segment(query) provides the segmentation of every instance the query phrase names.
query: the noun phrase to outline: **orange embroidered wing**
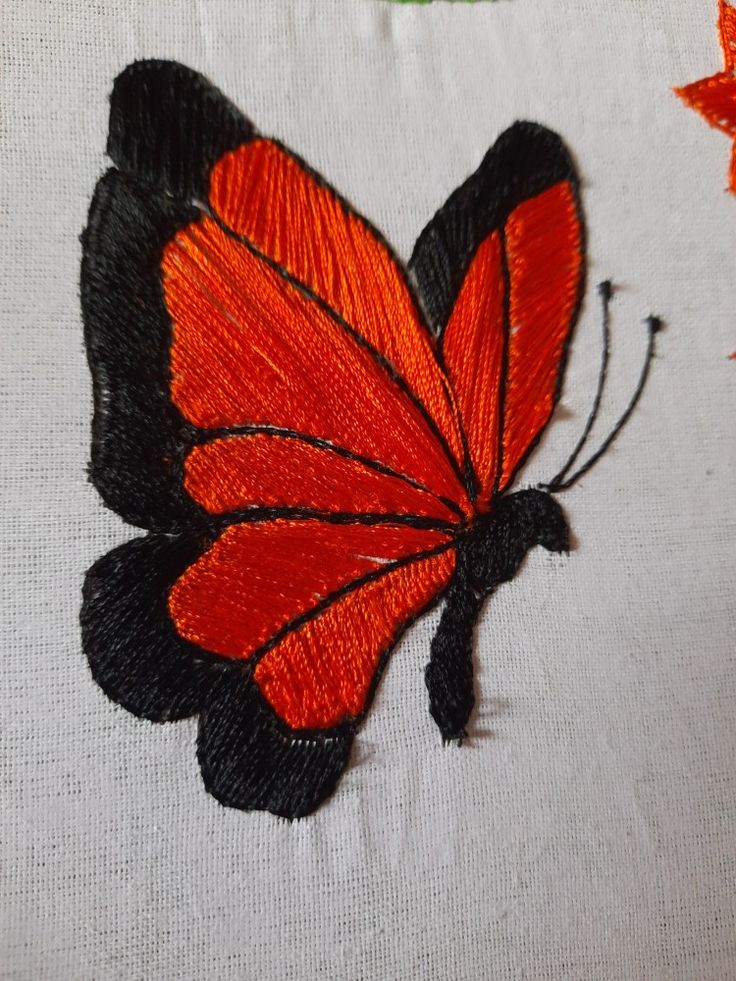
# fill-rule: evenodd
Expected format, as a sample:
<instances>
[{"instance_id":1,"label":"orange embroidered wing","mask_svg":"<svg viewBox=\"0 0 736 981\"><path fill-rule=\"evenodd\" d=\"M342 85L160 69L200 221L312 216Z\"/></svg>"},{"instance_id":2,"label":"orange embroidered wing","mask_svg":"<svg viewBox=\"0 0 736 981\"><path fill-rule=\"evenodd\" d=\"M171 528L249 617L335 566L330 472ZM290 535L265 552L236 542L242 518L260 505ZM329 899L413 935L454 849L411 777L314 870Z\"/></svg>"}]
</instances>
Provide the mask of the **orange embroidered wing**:
<instances>
[{"instance_id":1,"label":"orange embroidered wing","mask_svg":"<svg viewBox=\"0 0 736 981\"><path fill-rule=\"evenodd\" d=\"M248 240L235 238L206 214L177 233L164 249L162 265L164 301L172 323L170 358L172 403L189 423L201 430L233 431L245 425L291 432L334 446L415 481L440 498L463 504L464 492L457 464L439 438L431 417L402 378L360 334L325 303L252 248ZM435 361L434 375L440 383L443 377Z\"/></svg>"},{"instance_id":2,"label":"orange embroidered wing","mask_svg":"<svg viewBox=\"0 0 736 981\"><path fill-rule=\"evenodd\" d=\"M183 485L188 495L211 515L226 515L256 509L276 513L312 514L316 516L345 515L359 516L361 521L377 520L382 517L411 518L415 524L437 526L456 523L458 519L456 506L437 497L418 483L367 458L362 458L324 441L306 439L303 434L254 427L250 430L239 430L236 435L217 437L193 447L184 460Z\"/></svg>"},{"instance_id":3,"label":"orange embroidered wing","mask_svg":"<svg viewBox=\"0 0 736 981\"><path fill-rule=\"evenodd\" d=\"M558 397L567 347L583 292L583 233L575 169L557 134L532 123L517 123L504 133L469 180L456 191L419 237L410 265L433 328L440 337L443 361L455 394L477 481L477 508L487 510L495 493L508 487L549 420Z\"/></svg>"},{"instance_id":4,"label":"orange embroidered wing","mask_svg":"<svg viewBox=\"0 0 736 981\"><path fill-rule=\"evenodd\" d=\"M426 410L438 433L460 465L463 461L463 448L457 420L443 373L438 369L433 339L420 320L419 312L407 285L403 269L381 236L324 182L286 148L270 140L256 138L221 157L211 173L209 205L224 224L315 295L351 327L355 334L395 371Z\"/></svg>"},{"instance_id":5,"label":"orange embroidered wing","mask_svg":"<svg viewBox=\"0 0 736 981\"><path fill-rule=\"evenodd\" d=\"M380 657L398 626L426 605L445 582L453 560L445 554L453 542L446 532L389 524L335 524L311 520L278 519L231 524L205 553L180 577L169 594L169 608L179 634L191 643L225 657L258 662L254 675L281 719L293 729L329 728L360 716ZM367 606L380 613L374 621L359 622ZM390 583L405 585L391 597ZM411 600L405 590L410 582L416 586ZM341 615L341 608L351 608L353 616Z\"/></svg>"},{"instance_id":6,"label":"orange embroidered wing","mask_svg":"<svg viewBox=\"0 0 736 981\"><path fill-rule=\"evenodd\" d=\"M95 396L92 479L107 502L128 520L179 539L156 536L123 547L89 570L83 614L85 646L94 675L109 694L135 713L159 720L200 713L199 761L209 790L225 803L295 816L310 811L329 793L346 763L355 724L366 709L386 654L408 622L438 599L453 573L455 533L471 510L465 482L464 446L452 395L399 264L376 233L302 164L276 144L254 137L252 126L214 88L180 66L150 61L129 67L117 81L112 98L109 152L116 165L98 184L85 237L82 293Z\"/></svg>"},{"instance_id":7,"label":"orange embroidered wing","mask_svg":"<svg viewBox=\"0 0 736 981\"><path fill-rule=\"evenodd\" d=\"M334 524L286 519L231 525L206 553L181 576L168 597L171 617L180 635L191 643L216 652L233 664L212 694L200 719L199 755L206 786L224 804L244 808L264 808L292 818L311 811L330 792L346 764L356 723L366 710L387 655L409 623L437 600L454 571L455 553L448 533L384 524Z\"/></svg>"},{"instance_id":8,"label":"orange embroidered wing","mask_svg":"<svg viewBox=\"0 0 736 981\"><path fill-rule=\"evenodd\" d=\"M82 287L89 357L95 381L95 415L91 477L107 502L126 519L154 530L177 531L189 527L201 512L186 492L187 445L261 429L309 440L311 451L271 440L240 440L196 455L199 474L206 459L249 469L255 451L264 469L292 455L292 477L299 456L330 471L332 484L355 472L357 483L366 484L366 467L393 476L420 491L399 508L406 513L421 506L435 516L468 512L462 440L446 377L435 358L433 339L422 323L399 265L379 236L321 181L279 146L254 136L253 126L216 90L195 73L169 62L134 63L117 79L112 98L108 151L118 167L101 180L92 204L85 242ZM333 512L345 504L322 488L314 509ZM288 495L295 482L285 478L280 504L289 507ZM351 510L363 510L365 496L358 495ZM301 492L293 507L312 506ZM240 508L261 502L241 499ZM372 498L381 498L373 479Z\"/></svg>"}]
</instances>

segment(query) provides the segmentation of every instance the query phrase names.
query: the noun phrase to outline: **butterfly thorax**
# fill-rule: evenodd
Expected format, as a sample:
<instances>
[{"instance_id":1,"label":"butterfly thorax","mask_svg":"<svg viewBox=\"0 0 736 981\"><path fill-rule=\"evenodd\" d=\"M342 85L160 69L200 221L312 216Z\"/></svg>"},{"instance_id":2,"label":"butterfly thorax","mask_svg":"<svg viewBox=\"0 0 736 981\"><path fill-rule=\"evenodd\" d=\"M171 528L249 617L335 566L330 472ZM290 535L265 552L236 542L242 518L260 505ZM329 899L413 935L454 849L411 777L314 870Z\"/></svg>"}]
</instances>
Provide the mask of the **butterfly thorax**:
<instances>
[{"instance_id":1,"label":"butterfly thorax","mask_svg":"<svg viewBox=\"0 0 736 981\"><path fill-rule=\"evenodd\" d=\"M551 551L559 552L567 550L569 542L568 526L560 505L552 495L534 488L508 495L499 495L489 513L479 517L469 530L458 551L458 571L477 594L484 595L491 591L499 584L513 578L529 549L539 544Z\"/></svg>"}]
</instances>

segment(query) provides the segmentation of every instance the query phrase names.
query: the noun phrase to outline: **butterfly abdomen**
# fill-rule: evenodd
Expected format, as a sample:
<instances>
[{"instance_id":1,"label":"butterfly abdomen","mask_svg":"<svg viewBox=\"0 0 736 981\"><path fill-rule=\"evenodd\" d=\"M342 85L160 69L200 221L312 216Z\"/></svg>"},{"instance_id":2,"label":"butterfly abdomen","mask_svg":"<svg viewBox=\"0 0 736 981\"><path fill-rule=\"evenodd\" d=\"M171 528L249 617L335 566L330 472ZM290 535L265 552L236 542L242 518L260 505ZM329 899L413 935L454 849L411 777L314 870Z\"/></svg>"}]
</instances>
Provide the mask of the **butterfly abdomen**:
<instances>
[{"instance_id":1,"label":"butterfly abdomen","mask_svg":"<svg viewBox=\"0 0 736 981\"><path fill-rule=\"evenodd\" d=\"M459 544L456 571L446 595L446 602L431 648L431 655L425 674L430 701L430 711L446 741L462 741L466 734L465 728L474 705L473 666L472 659L474 627L484 600L498 585L513 578L530 548L539 544L552 551L566 551L569 538L568 526L559 504L551 495L537 490L527 490L498 498L490 514L479 519Z\"/></svg>"}]
</instances>

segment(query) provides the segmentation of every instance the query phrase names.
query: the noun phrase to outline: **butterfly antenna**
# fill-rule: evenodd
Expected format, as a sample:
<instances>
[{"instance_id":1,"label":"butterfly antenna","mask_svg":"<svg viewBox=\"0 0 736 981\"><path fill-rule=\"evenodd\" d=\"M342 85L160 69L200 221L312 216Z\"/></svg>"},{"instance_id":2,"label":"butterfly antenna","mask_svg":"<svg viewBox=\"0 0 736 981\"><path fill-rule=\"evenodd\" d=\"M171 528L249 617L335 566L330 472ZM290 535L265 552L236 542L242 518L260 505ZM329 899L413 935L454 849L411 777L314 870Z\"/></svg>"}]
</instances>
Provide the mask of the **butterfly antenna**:
<instances>
[{"instance_id":1,"label":"butterfly antenna","mask_svg":"<svg viewBox=\"0 0 736 981\"><path fill-rule=\"evenodd\" d=\"M646 385L655 350L655 337L662 327L662 320L652 314L645 321L648 331L648 343L643 366L637 386L625 410L607 437L596 452L570 477L559 481L555 480L545 487L553 492L566 490L573 486L582 476L590 470L609 448L625 426L639 401Z\"/></svg>"},{"instance_id":2,"label":"butterfly antenna","mask_svg":"<svg viewBox=\"0 0 736 981\"><path fill-rule=\"evenodd\" d=\"M548 484L542 485L545 489L557 489L575 462L586 443L598 416L606 381L610 350L610 303L613 292L613 287L611 281L607 280L598 284L598 293L601 299L602 309L602 350L601 361L595 397L583 431L574 449L562 468Z\"/></svg>"}]
</instances>

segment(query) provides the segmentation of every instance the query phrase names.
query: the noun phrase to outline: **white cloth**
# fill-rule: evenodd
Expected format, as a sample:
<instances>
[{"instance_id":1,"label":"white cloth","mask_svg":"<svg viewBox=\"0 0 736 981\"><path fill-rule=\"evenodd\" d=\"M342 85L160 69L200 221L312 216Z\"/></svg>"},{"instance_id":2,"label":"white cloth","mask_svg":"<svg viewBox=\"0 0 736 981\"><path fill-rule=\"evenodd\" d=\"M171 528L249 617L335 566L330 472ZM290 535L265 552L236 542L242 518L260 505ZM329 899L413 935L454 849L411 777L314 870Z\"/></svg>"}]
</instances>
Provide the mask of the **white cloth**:
<instances>
[{"instance_id":1,"label":"white cloth","mask_svg":"<svg viewBox=\"0 0 736 981\"><path fill-rule=\"evenodd\" d=\"M0 741L0 979L266 979L276 981L482 981L725 981L736 978L736 673L734 615L734 347L735 198L725 193L730 142L680 103L670 89L722 68L711 0L510 0L498 3L399 5L376 0L96 0L5 0L2 27L0 183L2 344L2 521ZM559 131L575 155L582 177L589 246L589 287L560 412L527 476L550 478L575 441L591 398L600 351L596 281L610 276L620 287L613 307L614 357L602 434L632 391L646 340L641 318L653 311L667 320L644 401L613 450L564 500L578 544L567 559L533 552L519 576L487 604L477 634L479 707L467 746L444 749L427 709L423 673L437 612L414 626L395 654L336 796L313 817L290 825L267 814L225 810L204 792L196 766L194 721L156 727L117 708L94 686L81 653L78 620L82 575L95 558L137 533L104 508L85 476L92 402L78 304L79 234L104 157L108 90L125 63L145 56L173 57L205 73L258 124L306 158L376 224L405 258L422 226L511 121L527 117Z\"/></svg>"}]
</instances>

